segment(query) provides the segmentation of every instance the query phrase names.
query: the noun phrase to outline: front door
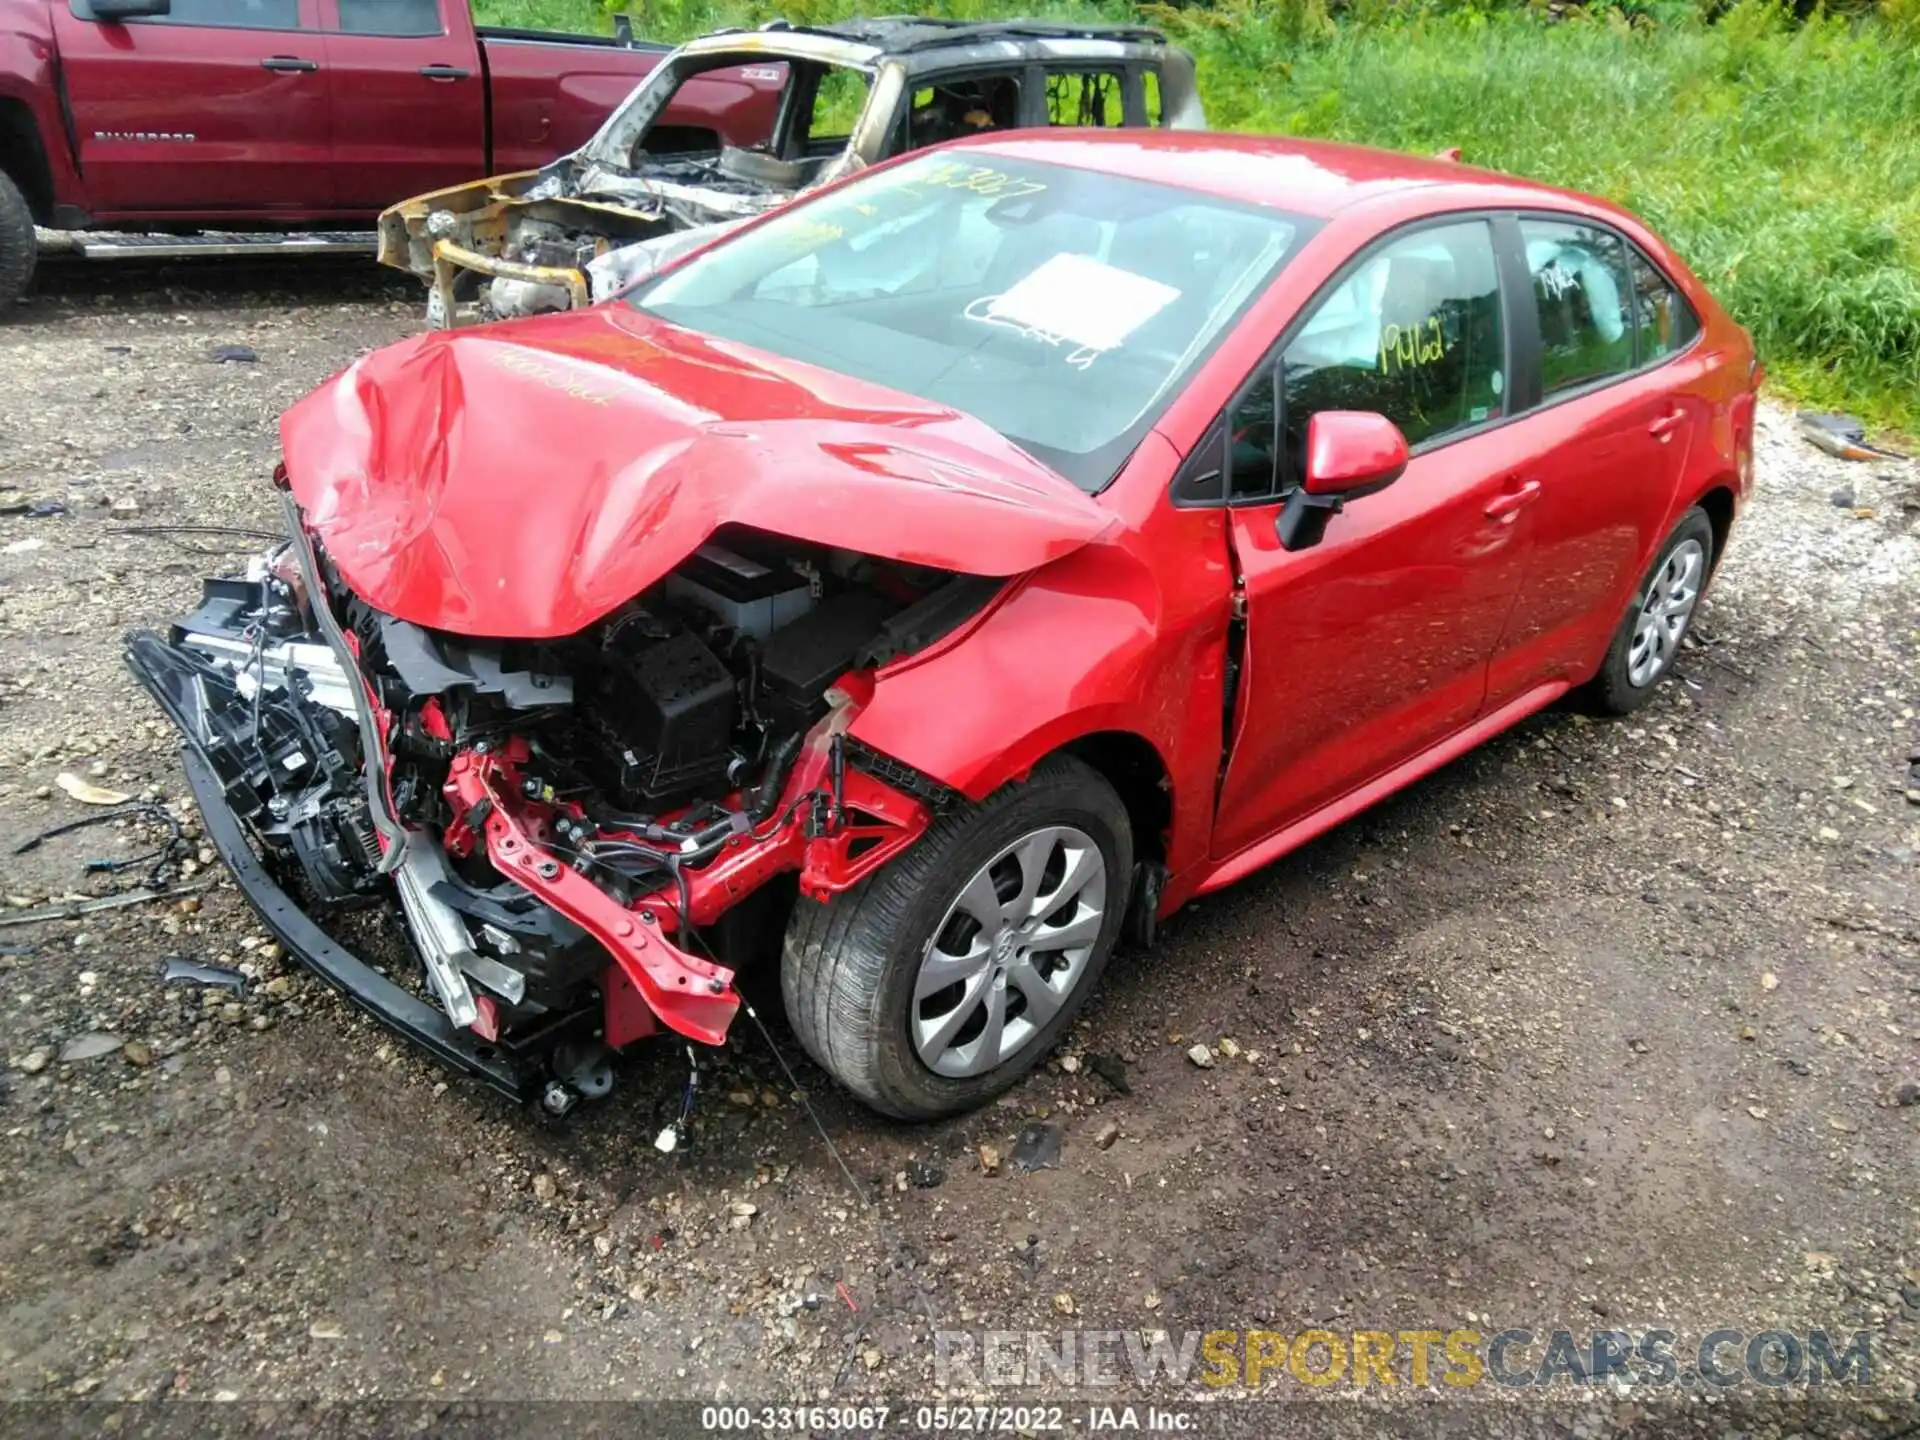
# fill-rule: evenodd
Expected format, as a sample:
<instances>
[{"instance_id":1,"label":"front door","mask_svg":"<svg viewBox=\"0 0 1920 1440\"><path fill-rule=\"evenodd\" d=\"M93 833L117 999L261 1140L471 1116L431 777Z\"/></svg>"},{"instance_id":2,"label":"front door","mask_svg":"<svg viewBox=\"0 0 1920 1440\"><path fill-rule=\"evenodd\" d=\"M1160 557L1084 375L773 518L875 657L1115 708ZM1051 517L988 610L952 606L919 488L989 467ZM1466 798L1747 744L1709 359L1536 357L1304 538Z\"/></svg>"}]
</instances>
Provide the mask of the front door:
<instances>
[{"instance_id":1,"label":"front door","mask_svg":"<svg viewBox=\"0 0 1920 1440\"><path fill-rule=\"evenodd\" d=\"M1274 364L1247 386L1226 419L1229 531L1245 595L1246 639L1230 756L1220 796L1212 853L1225 859L1353 790L1469 724L1483 708L1489 664L1523 577L1532 531L1522 457L1525 422L1505 424L1511 401L1510 347L1490 226L1473 218L1405 232L1379 246L1315 301ZM1315 547L1289 553L1275 532L1281 499L1300 482L1308 420L1318 410L1375 410L1396 422L1414 450L1404 475L1385 491L1351 502Z\"/></svg>"},{"instance_id":2,"label":"front door","mask_svg":"<svg viewBox=\"0 0 1920 1440\"><path fill-rule=\"evenodd\" d=\"M101 219L169 215L293 219L323 214L331 208L331 170L328 154L329 102L316 0L174 0L166 16L96 20L86 0L54 0L56 35L91 211Z\"/></svg>"}]
</instances>

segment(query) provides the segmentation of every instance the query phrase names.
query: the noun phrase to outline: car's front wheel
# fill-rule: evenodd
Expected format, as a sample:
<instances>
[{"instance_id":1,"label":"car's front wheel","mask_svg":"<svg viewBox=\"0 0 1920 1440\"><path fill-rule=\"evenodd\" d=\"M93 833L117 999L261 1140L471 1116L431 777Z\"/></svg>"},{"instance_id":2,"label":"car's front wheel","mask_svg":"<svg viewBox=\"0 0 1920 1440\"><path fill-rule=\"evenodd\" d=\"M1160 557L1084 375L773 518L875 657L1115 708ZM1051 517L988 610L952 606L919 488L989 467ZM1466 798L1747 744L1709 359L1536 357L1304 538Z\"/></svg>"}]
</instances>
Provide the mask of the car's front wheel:
<instances>
[{"instance_id":1,"label":"car's front wheel","mask_svg":"<svg viewBox=\"0 0 1920 1440\"><path fill-rule=\"evenodd\" d=\"M1712 525L1704 512L1697 507L1688 511L1665 542L1630 604L1589 692L1596 707L1607 714L1624 715L1644 705L1673 665L1711 573L1714 543Z\"/></svg>"},{"instance_id":2,"label":"car's front wheel","mask_svg":"<svg viewBox=\"0 0 1920 1440\"><path fill-rule=\"evenodd\" d=\"M1134 860L1126 808L1102 775L1071 757L1055 756L1035 767L1028 781L1005 786L979 805L960 806L936 820L919 844L864 883L824 904L801 898L787 928L781 984L789 1020L810 1055L853 1093L883 1114L923 1120L973 1108L1009 1087L1045 1056L1081 1008L1107 962L1121 927Z\"/></svg>"}]
</instances>

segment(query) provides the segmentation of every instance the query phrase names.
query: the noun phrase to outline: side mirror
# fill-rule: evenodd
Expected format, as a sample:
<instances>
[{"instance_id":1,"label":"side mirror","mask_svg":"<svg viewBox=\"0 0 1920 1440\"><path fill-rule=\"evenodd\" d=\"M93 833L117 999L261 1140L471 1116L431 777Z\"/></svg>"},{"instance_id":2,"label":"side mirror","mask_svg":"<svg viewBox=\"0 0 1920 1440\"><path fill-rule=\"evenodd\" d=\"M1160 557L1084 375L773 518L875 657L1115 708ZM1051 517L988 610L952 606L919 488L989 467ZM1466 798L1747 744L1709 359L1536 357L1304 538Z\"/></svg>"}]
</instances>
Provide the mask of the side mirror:
<instances>
[{"instance_id":1,"label":"side mirror","mask_svg":"<svg viewBox=\"0 0 1920 1440\"><path fill-rule=\"evenodd\" d=\"M93 19L108 22L119 21L131 18L149 18L171 14L171 0L90 0L89 8Z\"/></svg>"},{"instance_id":2,"label":"side mirror","mask_svg":"<svg viewBox=\"0 0 1920 1440\"><path fill-rule=\"evenodd\" d=\"M1279 541L1289 552L1317 546L1331 517L1339 512L1347 501L1377 492L1399 479L1408 462L1408 445L1398 428L1382 414L1356 411L1322 411L1309 418L1303 486L1291 493L1276 522Z\"/></svg>"}]
</instances>

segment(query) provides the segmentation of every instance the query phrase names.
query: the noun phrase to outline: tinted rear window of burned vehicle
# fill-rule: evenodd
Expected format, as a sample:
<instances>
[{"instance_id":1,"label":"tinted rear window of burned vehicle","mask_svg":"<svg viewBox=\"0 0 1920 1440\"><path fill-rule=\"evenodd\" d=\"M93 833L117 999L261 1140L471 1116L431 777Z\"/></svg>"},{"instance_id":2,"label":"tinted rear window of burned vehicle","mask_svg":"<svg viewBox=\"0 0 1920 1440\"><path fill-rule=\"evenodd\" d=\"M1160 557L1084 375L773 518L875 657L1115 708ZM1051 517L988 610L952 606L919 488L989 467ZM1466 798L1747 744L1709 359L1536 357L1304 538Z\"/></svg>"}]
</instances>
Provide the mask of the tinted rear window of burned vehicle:
<instances>
[{"instance_id":1,"label":"tinted rear window of burned vehicle","mask_svg":"<svg viewBox=\"0 0 1920 1440\"><path fill-rule=\"evenodd\" d=\"M1311 231L1311 221L1163 185L989 155L933 155L912 160L784 211L640 289L631 303L663 320L894 388L974 415L1090 492L1105 485L1167 403Z\"/></svg>"}]
</instances>

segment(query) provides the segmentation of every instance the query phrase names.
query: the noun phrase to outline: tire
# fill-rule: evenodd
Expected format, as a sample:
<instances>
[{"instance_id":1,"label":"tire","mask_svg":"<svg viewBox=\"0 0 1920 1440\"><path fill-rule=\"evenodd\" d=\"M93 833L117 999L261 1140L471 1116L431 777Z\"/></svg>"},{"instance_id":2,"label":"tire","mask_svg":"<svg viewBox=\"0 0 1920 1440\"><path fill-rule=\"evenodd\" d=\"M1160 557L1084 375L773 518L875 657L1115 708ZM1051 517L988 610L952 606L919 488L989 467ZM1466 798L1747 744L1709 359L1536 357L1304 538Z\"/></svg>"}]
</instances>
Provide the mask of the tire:
<instances>
[{"instance_id":1,"label":"tire","mask_svg":"<svg viewBox=\"0 0 1920 1440\"><path fill-rule=\"evenodd\" d=\"M800 897L786 930L781 977L785 1010L798 1037L812 1058L869 1107L896 1119L925 1120L971 1110L1012 1086L1050 1051L1098 983L1122 926L1133 862L1132 839L1125 806L1103 777L1079 760L1057 755L1036 766L1027 781L1003 787L978 805L963 805L936 819L917 845L864 882L824 904ZM966 905L1019 914L1022 859L1044 856L1029 928L989 931ZM964 979L915 1000L924 962ZM1045 938L1067 932L1069 910L1073 933L1089 935L1088 948L1046 949ZM1041 1023L1027 1016L1031 993L1058 1008ZM964 1010L969 1012L949 1042L931 1033ZM997 1003L1005 1018L996 1032L986 1016ZM926 1057L930 1048L949 1073L939 1073Z\"/></svg>"},{"instance_id":2,"label":"tire","mask_svg":"<svg viewBox=\"0 0 1920 1440\"><path fill-rule=\"evenodd\" d=\"M1675 660L1712 572L1714 545L1712 526L1704 512L1697 507L1688 511L1668 538L1642 580L1614 636L1601 668L1586 692L1593 708L1604 714L1626 715L1647 703ZM1688 589L1683 611L1674 614L1676 586L1683 583ZM1643 643L1643 618L1656 623L1656 610L1665 609L1668 623L1647 629Z\"/></svg>"},{"instance_id":3,"label":"tire","mask_svg":"<svg viewBox=\"0 0 1920 1440\"><path fill-rule=\"evenodd\" d=\"M0 171L0 317L28 292L37 259L37 243L31 210L18 187L8 175Z\"/></svg>"}]
</instances>

